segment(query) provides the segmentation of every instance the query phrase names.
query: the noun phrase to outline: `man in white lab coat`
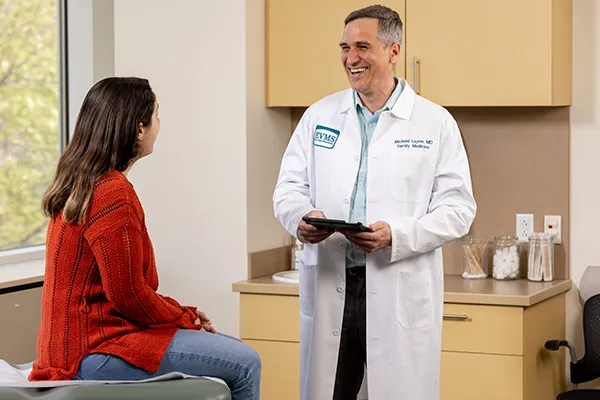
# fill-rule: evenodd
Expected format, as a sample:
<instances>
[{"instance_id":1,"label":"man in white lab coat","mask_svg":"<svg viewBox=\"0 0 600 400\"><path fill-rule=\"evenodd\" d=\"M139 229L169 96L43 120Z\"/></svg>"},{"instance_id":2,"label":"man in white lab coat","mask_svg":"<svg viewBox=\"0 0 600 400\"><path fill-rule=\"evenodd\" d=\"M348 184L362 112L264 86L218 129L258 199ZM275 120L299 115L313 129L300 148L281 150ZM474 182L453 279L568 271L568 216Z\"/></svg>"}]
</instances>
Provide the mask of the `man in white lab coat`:
<instances>
[{"instance_id":1,"label":"man in white lab coat","mask_svg":"<svg viewBox=\"0 0 600 400\"><path fill-rule=\"evenodd\" d=\"M443 272L441 246L466 234L469 230L476 212L467 157L457 123L446 110L417 95L404 79L396 79L392 73L401 49L402 23L397 12L382 6L371 6L352 13L347 17L340 46L342 63L352 88L327 96L310 107L303 116L293 134L283 158L278 182L274 194L275 215L290 233L305 243L304 260L300 267L301 369L301 400L356 399L366 368L369 400L435 400L439 398L439 380L443 302ZM373 232L332 232L309 225L302 220L302 216L323 217L365 223Z\"/></svg>"}]
</instances>

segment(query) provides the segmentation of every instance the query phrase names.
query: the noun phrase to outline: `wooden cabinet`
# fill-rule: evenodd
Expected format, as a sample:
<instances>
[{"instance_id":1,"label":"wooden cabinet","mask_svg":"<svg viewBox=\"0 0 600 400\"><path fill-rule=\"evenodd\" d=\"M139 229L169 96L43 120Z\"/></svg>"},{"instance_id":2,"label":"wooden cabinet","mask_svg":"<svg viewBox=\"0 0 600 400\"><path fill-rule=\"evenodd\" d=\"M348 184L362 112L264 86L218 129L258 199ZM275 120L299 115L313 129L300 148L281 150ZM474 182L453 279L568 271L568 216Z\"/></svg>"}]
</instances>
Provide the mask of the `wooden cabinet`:
<instances>
[{"instance_id":1,"label":"wooden cabinet","mask_svg":"<svg viewBox=\"0 0 600 400\"><path fill-rule=\"evenodd\" d=\"M406 78L419 94L443 106L559 106L571 104L572 78L572 0L455 0L389 0L384 3L400 13L405 28L401 56L396 71L397 76ZM317 0L292 1L284 0L267 0L266 23L266 92L267 106L307 107L324 96L349 87L340 59L338 44L343 32L343 21L350 11L372 3L362 0L332 0L325 2Z\"/></svg>"},{"instance_id":2,"label":"wooden cabinet","mask_svg":"<svg viewBox=\"0 0 600 400\"><path fill-rule=\"evenodd\" d=\"M299 343L299 296L293 296L256 294L249 294L241 293L240 298L240 335L243 342L248 344L257 351L261 358L262 364L261 387L261 400L298 400L300 388L299 381L299 358L300 354Z\"/></svg>"},{"instance_id":3,"label":"wooden cabinet","mask_svg":"<svg viewBox=\"0 0 600 400\"><path fill-rule=\"evenodd\" d=\"M571 103L572 0L491 0L487 1L475 0L406 0L406 53L408 82L423 96L443 106L540 106L567 105Z\"/></svg>"},{"instance_id":4,"label":"wooden cabinet","mask_svg":"<svg viewBox=\"0 0 600 400\"><path fill-rule=\"evenodd\" d=\"M440 387L442 400L543 400L554 399L565 388L565 363L564 352L551 352L544 349L545 340L565 337L565 295L561 294L528 307L448 303L444 304ZM290 399L299 399L299 296L241 293L241 336L243 341L255 349L261 357L263 368L261 387L261 400Z\"/></svg>"},{"instance_id":5,"label":"wooden cabinet","mask_svg":"<svg viewBox=\"0 0 600 400\"><path fill-rule=\"evenodd\" d=\"M300 354L299 343L291 342L256 340L243 339L243 341L249 345L257 351L261 358L262 365L261 386L261 400L279 400L283 399L295 400L299 400L299 375L300 365L299 356Z\"/></svg>"},{"instance_id":6,"label":"wooden cabinet","mask_svg":"<svg viewBox=\"0 0 600 400\"><path fill-rule=\"evenodd\" d=\"M330 0L326 1L314 0L291 1L287 0L266 0L266 106L302 107L309 106L325 96L349 88L349 84L341 62L339 43L343 33L345 17L352 11L373 4L365 0ZM405 0L388 0L381 3L397 11L404 22ZM396 76L404 77L405 61L403 48L396 69Z\"/></svg>"},{"instance_id":7,"label":"wooden cabinet","mask_svg":"<svg viewBox=\"0 0 600 400\"><path fill-rule=\"evenodd\" d=\"M565 323L565 295L562 294L528 307L456 304L445 304L442 335L441 392L441 400L477 400L482 399L541 400L554 399L565 388L565 362L564 353L546 351L544 345L546 340L565 337L566 332Z\"/></svg>"},{"instance_id":8,"label":"wooden cabinet","mask_svg":"<svg viewBox=\"0 0 600 400\"><path fill-rule=\"evenodd\" d=\"M10 363L24 363L33 361L37 356L36 348L37 338L41 317L41 305L42 287L34 288L7 293L0 294L0 314L1 318L0 329L0 358Z\"/></svg>"}]
</instances>

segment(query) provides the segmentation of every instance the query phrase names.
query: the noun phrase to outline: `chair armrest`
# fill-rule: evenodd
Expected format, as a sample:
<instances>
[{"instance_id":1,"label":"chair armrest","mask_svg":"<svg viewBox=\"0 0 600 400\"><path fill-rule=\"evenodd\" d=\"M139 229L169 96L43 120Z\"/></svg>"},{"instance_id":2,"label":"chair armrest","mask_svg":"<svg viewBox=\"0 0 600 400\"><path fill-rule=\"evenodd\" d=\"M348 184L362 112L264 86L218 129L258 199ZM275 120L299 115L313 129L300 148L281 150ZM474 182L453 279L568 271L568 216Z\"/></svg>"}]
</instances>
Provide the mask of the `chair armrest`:
<instances>
[{"instance_id":1,"label":"chair armrest","mask_svg":"<svg viewBox=\"0 0 600 400\"><path fill-rule=\"evenodd\" d=\"M577 363L577 358L575 348L571 343L565 340L548 340L545 344L545 348L552 351L558 351L560 347L568 347L570 354L571 359L571 363Z\"/></svg>"}]
</instances>

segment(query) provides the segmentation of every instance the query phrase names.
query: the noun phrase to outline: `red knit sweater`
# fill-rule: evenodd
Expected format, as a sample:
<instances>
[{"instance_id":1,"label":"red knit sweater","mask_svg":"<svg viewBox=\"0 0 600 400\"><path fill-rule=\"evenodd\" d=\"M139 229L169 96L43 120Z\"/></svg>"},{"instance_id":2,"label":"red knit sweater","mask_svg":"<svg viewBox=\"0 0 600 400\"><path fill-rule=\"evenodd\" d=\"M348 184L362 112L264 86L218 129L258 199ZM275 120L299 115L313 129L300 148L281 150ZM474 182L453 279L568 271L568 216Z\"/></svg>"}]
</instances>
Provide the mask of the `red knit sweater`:
<instances>
[{"instance_id":1,"label":"red knit sweater","mask_svg":"<svg viewBox=\"0 0 600 400\"><path fill-rule=\"evenodd\" d=\"M69 380L74 377L83 358L90 353L103 353L117 356L138 367L155 373L168 346L177 329L202 329L200 325L194 325L196 307L184 307L172 299L157 293L158 279L152 245L147 231L142 207L133 187L122 173L113 171L97 181L86 221L82 224L66 224L61 215L50 221L47 234L46 267L42 305L42 317L37 346L38 358L33 365L29 380Z\"/></svg>"}]
</instances>

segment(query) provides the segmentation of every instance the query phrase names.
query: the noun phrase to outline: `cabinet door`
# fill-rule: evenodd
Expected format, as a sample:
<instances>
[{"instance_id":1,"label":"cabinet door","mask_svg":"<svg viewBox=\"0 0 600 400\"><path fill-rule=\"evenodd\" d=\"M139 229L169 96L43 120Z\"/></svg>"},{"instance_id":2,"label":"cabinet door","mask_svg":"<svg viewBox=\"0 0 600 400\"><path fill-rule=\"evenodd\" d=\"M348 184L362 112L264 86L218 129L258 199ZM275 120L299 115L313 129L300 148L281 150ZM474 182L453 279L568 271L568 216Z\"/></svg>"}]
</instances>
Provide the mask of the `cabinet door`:
<instances>
[{"instance_id":1,"label":"cabinet door","mask_svg":"<svg viewBox=\"0 0 600 400\"><path fill-rule=\"evenodd\" d=\"M490 400L519 400L523 398L523 357L519 356L496 355L469 353L447 352L443 351L441 363L441 384L440 400L479 400L483 399Z\"/></svg>"},{"instance_id":2,"label":"cabinet door","mask_svg":"<svg viewBox=\"0 0 600 400\"><path fill-rule=\"evenodd\" d=\"M252 340L245 340L243 341L257 351L260 356L262 364L261 389L261 400L295 400L299 399L299 343Z\"/></svg>"},{"instance_id":3,"label":"cabinet door","mask_svg":"<svg viewBox=\"0 0 600 400\"><path fill-rule=\"evenodd\" d=\"M40 287L0 295L0 358L10 363L24 363L32 361L37 357L36 348L37 338L41 317L41 304L42 288Z\"/></svg>"},{"instance_id":4,"label":"cabinet door","mask_svg":"<svg viewBox=\"0 0 600 400\"><path fill-rule=\"evenodd\" d=\"M407 79L411 86L421 95L443 106L502 106L553 105L553 58L559 54L553 54L553 43L569 39L568 30L561 30L553 20L553 7L559 6L567 12L570 0L484 0L407 0L406 49ZM563 71L563 76L570 86L570 71ZM564 33L553 41L553 29ZM570 54L565 53L566 62L570 63ZM556 15L561 21L568 16Z\"/></svg>"},{"instance_id":5,"label":"cabinet door","mask_svg":"<svg viewBox=\"0 0 600 400\"><path fill-rule=\"evenodd\" d=\"M348 88L349 84L341 62L339 42L343 34L344 20L348 14L354 10L373 4L366 0L304 0L300 1L280 0L266 0L266 71L267 75L266 100L268 106L306 107L325 96ZM405 0L386 0L381 3L397 11L404 23L405 9ZM403 46L396 70L396 76L405 77L405 55Z\"/></svg>"}]
</instances>

